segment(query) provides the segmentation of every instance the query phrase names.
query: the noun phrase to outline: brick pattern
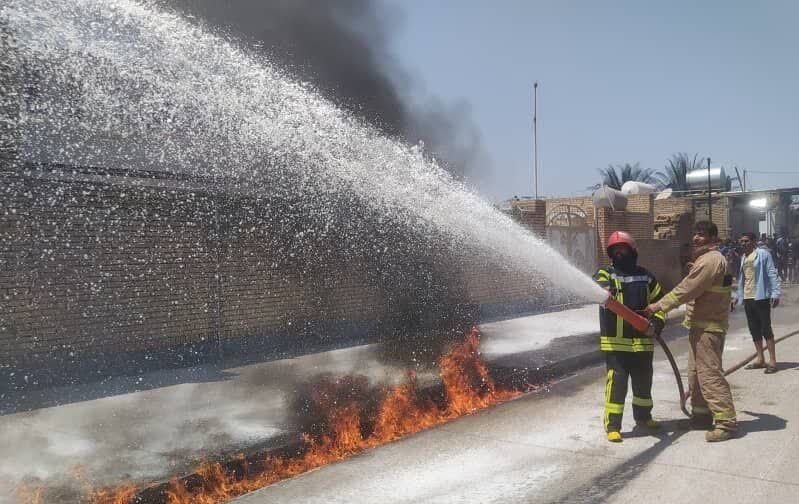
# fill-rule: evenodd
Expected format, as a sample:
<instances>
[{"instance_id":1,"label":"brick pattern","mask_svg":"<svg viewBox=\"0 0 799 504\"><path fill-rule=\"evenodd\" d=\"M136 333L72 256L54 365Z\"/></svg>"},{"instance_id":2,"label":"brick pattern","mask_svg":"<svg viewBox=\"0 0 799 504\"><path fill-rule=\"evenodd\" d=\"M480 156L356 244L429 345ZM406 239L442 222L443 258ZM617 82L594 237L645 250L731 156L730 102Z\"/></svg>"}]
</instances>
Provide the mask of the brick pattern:
<instances>
[{"instance_id":1,"label":"brick pattern","mask_svg":"<svg viewBox=\"0 0 799 504\"><path fill-rule=\"evenodd\" d=\"M570 205L575 206L585 211L587 224L593 226L594 220L594 209L592 197L572 197L570 198L554 198L546 200L546 213L549 214L557 207L563 205Z\"/></svg>"},{"instance_id":2,"label":"brick pattern","mask_svg":"<svg viewBox=\"0 0 799 504\"><path fill-rule=\"evenodd\" d=\"M191 190L27 178L6 172L0 192L0 363L52 353L71 354L87 350L118 351L153 350L188 344L215 344L270 333L289 339L298 326L317 320L346 322L391 320L405 309L426 321L421 313L455 305L550 304L570 301L545 281L521 275L476 254L454 261L444 252L431 249L397 270L395 276L415 275L410 288L374 273L374 266L355 256L314 266L305 259L285 254L274 240L282 231L261 227L263 203ZM653 239L655 212L686 210L686 200L664 204L646 196L632 196L626 211L594 210L589 198L524 201L511 214L539 236L545 236L547 211L562 203L583 207L600 234L596 253L601 265L608 263L604 250L607 237L614 229L631 232L639 242L642 264L653 270L668 288L679 280L692 225L689 212L681 214L675 237L665 240ZM727 209L720 203L713 208L721 220Z\"/></svg>"},{"instance_id":3,"label":"brick pattern","mask_svg":"<svg viewBox=\"0 0 799 504\"><path fill-rule=\"evenodd\" d=\"M691 199L680 197L670 197L670 198L658 200L654 200L654 211L655 215L672 214L679 214L688 213L693 211L693 204Z\"/></svg>"},{"instance_id":4,"label":"brick pattern","mask_svg":"<svg viewBox=\"0 0 799 504\"><path fill-rule=\"evenodd\" d=\"M730 224L730 219L729 198L722 196L715 196L711 198L712 210L712 222L717 225L719 232L719 237L723 240L731 237L732 231ZM696 221L708 219L708 211L707 198L698 196L692 199L693 207L693 211Z\"/></svg>"},{"instance_id":5,"label":"brick pattern","mask_svg":"<svg viewBox=\"0 0 799 504\"><path fill-rule=\"evenodd\" d=\"M670 290L682 279L683 265L682 249L681 244L673 240L642 239L637 241L639 249L639 264L652 272L666 290Z\"/></svg>"},{"instance_id":6,"label":"brick pattern","mask_svg":"<svg viewBox=\"0 0 799 504\"><path fill-rule=\"evenodd\" d=\"M641 195L632 195L628 196L628 202L626 211L632 213L641 213L651 215L654 213L654 196L650 194L643 194Z\"/></svg>"},{"instance_id":7,"label":"brick pattern","mask_svg":"<svg viewBox=\"0 0 799 504\"><path fill-rule=\"evenodd\" d=\"M707 202L707 196L696 195L698 196L675 197L655 201L655 215L676 214L683 214L688 213L692 214L691 225L696 221L708 219ZM723 196L712 196L712 221L718 226L720 238L725 239L731 236L730 205L730 198Z\"/></svg>"},{"instance_id":8,"label":"brick pattern","mask_svg":"<svg viewBox=\"0 0 799 504\"><path fill-rule=\"evenodd\" d=\"M260 334L289 339L315 321L340 322L407 322L407 316L424 321L435 319L421 312L448 312L454 305L502 305L535 300L542 304L550 299L546 286L476 255L466 260L454 261L439 250L422 251L386 279L375 273L375 267L354 257L313 265L313 257L291 257L275 241L281 230L263 228L262 203L189 190L158 187L128 187L119 183L100 183L28 178L7 173L1 177L0 200L0 363L31 362L51 356L79 358L82 352L122 352L167 349L181 345L215 345ZM538 233L544 234L545 203L541 201L523 213L526 224Z\"/></svg>"},{"instance_id":9,"label":"brick pattern","mask_svg":"<svg viewBox=\"0 0 799 504\"><path fill-rule=\"evenodd\" d=\"M468 269L468 273L464 277L464 283L466 299L475 304L510 303L521 300L533 298L543 294L543 290L541 286L528 277L518 274L518 272L485 262L481 263L474 262Z\"/></svg>"},{"instance_id":10,"label":"brick pattern","mask_svg":"<svg viewBox=\"0 0 799 504\"><path fill-rule=\"evenodd\" d=\"M512 202L511 209L512 213L515 219L520 222L523 226L532 231L541 238L546 238L546 220L547 214L546 210L547 206L545 200L521 200Z\"/></svg>"},{"instance_id":11,"label":"brick pattern","mask_svg":"<svg viewBox=\"0 0 799 504\"><path fill-rule=\"evenodd\" d=\"M597 226L599 234L597 256L601 265L608 265L610 261L605 251L608 236L614 231L619 230L630 232L637 241L639 253L639 264L654 273L666 290L676 285L682 277L684 264L687 260L686 253L691 250L685 246L690 243L690 230L692 223L686 220L689 215L680 212L692 207L690 203L662 204L660 200L656 200L650 195L634 195L629 198L626 211L616 211L606 208L597 209ZM669 216L676 215L673 223L670 217L669 223L675 226L673 235L668 239L655 239L655 215L663 215L662 212L668 212ZM689 233L686 240L686 231Z\"/></svg>"},{"instance_id":12,"label":"brick pattern","mask_svg":"<svg viewBox=\"0 0 799 504\"><path fill-rule=\"evenodd\" d=\"M617 211L607 208L597 208L597 228L599 236L597 243L598 264L605 265L609 264L609 259L605 251L607 246L607 239L611 233L618 230L630 233L637 241L643 239L651 239L654 233L653 198L649 195L633 195L628 200L627 210Z\"/></svg>"},{"instance_id":13,"label":"brick pattern","mask_svg":"<svg viewBox=\"0 0 799 504\"><path fill-rule=\"evenodd\" d=\"M0 224L0 284L4 287L0 318L0 359L57 352L64 354L97 349L133 351L209 340L215 332L214 312L209 302L213 297L215 265L213 259L215 246L209 242L204 225L212 202L206 197L194 194L179 195L169 191L142 192L118 187L69 185L54 181L6 180Z\"/></svg>"}]
</instances>

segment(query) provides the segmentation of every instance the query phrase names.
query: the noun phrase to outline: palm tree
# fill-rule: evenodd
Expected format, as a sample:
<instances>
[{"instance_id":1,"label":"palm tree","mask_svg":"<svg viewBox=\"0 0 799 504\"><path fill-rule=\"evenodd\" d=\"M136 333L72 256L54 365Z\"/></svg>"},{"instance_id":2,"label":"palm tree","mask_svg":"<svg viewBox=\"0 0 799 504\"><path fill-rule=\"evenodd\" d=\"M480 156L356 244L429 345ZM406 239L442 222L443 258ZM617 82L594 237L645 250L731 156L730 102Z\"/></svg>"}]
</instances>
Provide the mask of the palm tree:
<instances>
[{"instance_id":1,"label":"palm tree","mask_svg":"<svg viewBox=\"0 0 799 504\"><path fill-rule=\"evenodd\" d=\"M662 186L666 188L670 188L674 191L679 192L684 192L689 190L687 179L687 173L691 171L703 168L702 164L704 159L697 154L692 157L686 153L675 153L668 161L664 169L656 175L659 179Z\"/></svg>"},{"instance_id":2,"label":"palm tree","mask_svg":"<svg viewBox=\"0 0 799 504\"><path fill-rule=\"evenodd\" d=\"M659 183L659 178L653 169L641 169L638 163L632 164L626 163L625 164L616 166L610 165L606 168L598 170L603 180L603 184L614 189L620 190L623 184L628 181L637 181L655 185Z\"/></svg>"}]
</instances>

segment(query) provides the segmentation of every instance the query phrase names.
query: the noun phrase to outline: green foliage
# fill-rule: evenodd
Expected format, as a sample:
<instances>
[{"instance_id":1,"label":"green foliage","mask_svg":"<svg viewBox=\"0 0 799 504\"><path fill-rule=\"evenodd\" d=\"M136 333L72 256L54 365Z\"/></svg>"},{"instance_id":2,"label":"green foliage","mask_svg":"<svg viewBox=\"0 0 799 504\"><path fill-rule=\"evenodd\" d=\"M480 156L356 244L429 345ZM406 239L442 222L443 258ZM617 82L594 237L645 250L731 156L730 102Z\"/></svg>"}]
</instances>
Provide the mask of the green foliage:
<instances>
[{"instance_id":1,"label":"green foliage","mask_svg":"<svg viewBox=\"0 0 799 504\"><path fill-rule=\"evenodd\" d=\"M638 163L633 164L625 163L626 164L614 166L610 165L606 168L598 170L602 178L602 183L614 189L620 190L623 184L628 181L637 181L655 185L659 185L659 178L653 169L642 169Z\"/></svg>"},{"instance_id":2,"label":"green foliage","mask_svg":"<svg viewBox=\"0 0 799 504\"><path fill-rule=\"evenodd\" d=\"M697 153L692 157L686 153L675 153L668 161L663 171L657 174L661 186L665 188L670 188L676 192L689 191L687 180L687 173L693 170L703 168L702 164L704 158L700 158Z\"/></svg>"}]
</instances>

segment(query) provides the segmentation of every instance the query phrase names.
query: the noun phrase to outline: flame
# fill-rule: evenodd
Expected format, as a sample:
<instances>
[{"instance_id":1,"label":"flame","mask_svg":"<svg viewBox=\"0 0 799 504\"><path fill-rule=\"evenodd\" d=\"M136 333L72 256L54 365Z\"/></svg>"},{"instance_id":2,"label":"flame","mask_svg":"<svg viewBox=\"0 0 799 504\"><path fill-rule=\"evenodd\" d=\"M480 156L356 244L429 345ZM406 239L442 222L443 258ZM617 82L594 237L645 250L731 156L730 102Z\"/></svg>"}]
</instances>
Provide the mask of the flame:
<instances>
[{"instance_id":1,"label":"flame","mask_svg":"<svg viewBox=\"0 0 799 504\"><path fill-rule=\"evenodd\" d=\"M141 489L141 488L134 484L130 483L111 489L90 490L89 494L89 499L94 504L129 504L133 503L135 497Z\"/></svg>"},{"instance_id":2,"label":"flame","mask_svg":"<svg viewBox=\"0 0 799 504\"><path fill-rule=\"evenodd\" d=\"M43 488L31 488L30 486L23 484L16 489L16 493L18 502L28 504L43 504Z\"/></svg>"},{"instance_id":3,"label":"flame","mask_svg":"<svg viewBox=\"0 0 799 504\"><path fill-rule=\"evenodd\" d=\"M266 455L261 460L250 461L242 454L226 463L208 461L202 464L191 477L171 480L164 493L166 504L213 504L220 503L321 466L352 456L366 449L381 445L515 397L522 392L498 389L479 353L479 333L474 327L463 341L455 345L438 361L445 398L442 406L419 392L415 374L409 372L405 382L384 392L376 411L369 409L353 390L363 390L366 382L365 377L347 377L334 381L324 381L316 385L311 395L313 405L321 414L322 432L303 434L301 451L293 456ZM89 501L95 504L134 504L137 495L143 488L128 484L120 487L89 492ZM29 504L37 504L42 501L28 500Z\"/></svg>"}]
</instances>

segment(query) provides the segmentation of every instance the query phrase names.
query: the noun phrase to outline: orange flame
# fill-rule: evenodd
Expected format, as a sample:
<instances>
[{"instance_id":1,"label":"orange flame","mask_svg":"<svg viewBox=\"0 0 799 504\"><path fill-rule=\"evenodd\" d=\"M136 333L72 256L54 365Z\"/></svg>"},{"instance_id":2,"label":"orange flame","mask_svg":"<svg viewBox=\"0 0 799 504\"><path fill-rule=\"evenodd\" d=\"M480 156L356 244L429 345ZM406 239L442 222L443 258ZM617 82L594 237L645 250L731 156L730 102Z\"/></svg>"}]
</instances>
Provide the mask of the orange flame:
<instances>
[{"instance_id":1,"label":"orange flame","mask_svg":"<svg viewBox=\"0 0 799 504\"><path fill-rule=\"evenodd\" d=\"M32 488L27 485L23 484L16 489L16 493L18 502L28 504L43 504L43 488Z\"/></svg>"},{"instance_id":2,"label":"orange flame","mask_svg":"<svg viewBox=\"0 0 799 504\"><path fill-rule=\"evenodd\" d=\"M130 504L141 489L137 486L131 483L130 483L111 489L91 490L89 493L89 499L94 504Z\"/></svg>"},{"instance_id":3,"label":"orange flame","mask_svg":"<svg viewBox=\"0 0 799 504\"><path fill-rule=\"evenodd\" d=\"M464 341L455 345L438 362L446 400L442 407L430 398L424 398L418 391L415 375L410 372L405 382L384 393L376 412L371 414L354 396L339 401L337 393L365 383L364 377L351 377L317 386L311 398L323 414L326 430L320 434L303 434L303 449L295 456L266 455L262 460L253 462L240 455L229 464L214 462L203 463L191 478L171 480L165 493L167 504L213 504L220 503L326 464L346 458L369 448L374 447L518 396L521 392L498 389L479 355L479 333L474 327ZM136 494L144 489L129 485L108 490L92 491L88 497L93 504L133 504Z\"/></svg>"}]
</instances>

